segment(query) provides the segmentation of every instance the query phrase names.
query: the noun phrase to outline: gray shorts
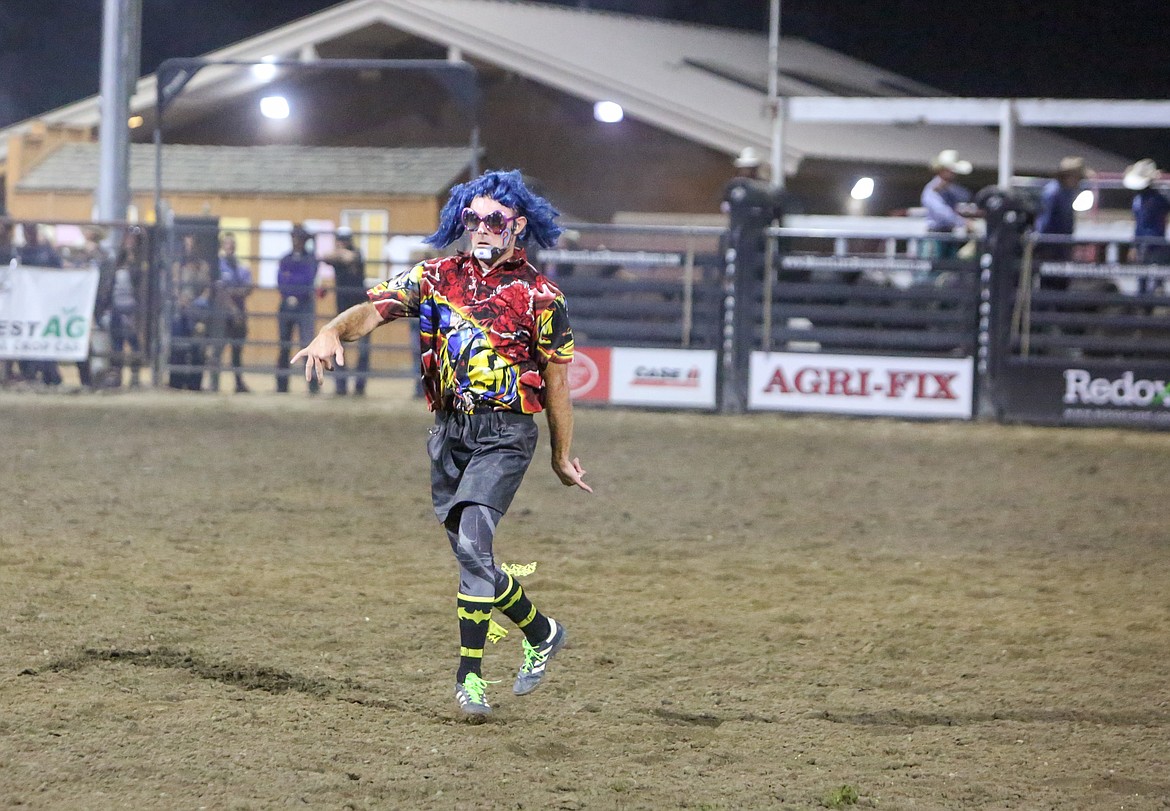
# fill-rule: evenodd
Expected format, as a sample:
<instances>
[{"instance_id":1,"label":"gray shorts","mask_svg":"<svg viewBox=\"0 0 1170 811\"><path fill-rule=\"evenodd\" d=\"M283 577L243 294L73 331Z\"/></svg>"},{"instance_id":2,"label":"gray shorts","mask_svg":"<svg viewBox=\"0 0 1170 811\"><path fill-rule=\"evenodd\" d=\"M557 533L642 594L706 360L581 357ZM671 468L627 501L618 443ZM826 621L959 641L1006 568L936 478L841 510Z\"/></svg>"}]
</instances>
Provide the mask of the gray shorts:
<instances>
[{"instance_id":1,"label":"gray shorts","mask_svg":"<svg viewBox=\"0 0 1170 811\"><path fill-rule=\"evenodd\" d=\"M431 481L434 510L440 521L445 522L449 512L461 503L483 504L502 513L507 511L533 457L537 445L538 427L531 415L508 412L491 412L472 415L449 411L438 411L427 442L428 454L431 460Z\"/></svg>"}]
</instances>

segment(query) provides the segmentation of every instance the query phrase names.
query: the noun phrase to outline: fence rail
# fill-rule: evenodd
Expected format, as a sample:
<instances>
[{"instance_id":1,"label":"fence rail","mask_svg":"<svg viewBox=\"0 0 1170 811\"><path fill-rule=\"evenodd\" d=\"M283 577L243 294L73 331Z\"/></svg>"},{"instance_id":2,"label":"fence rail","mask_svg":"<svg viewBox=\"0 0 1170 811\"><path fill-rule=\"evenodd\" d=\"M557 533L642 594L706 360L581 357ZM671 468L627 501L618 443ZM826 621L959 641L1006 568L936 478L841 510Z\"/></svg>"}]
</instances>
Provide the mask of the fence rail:
<instances>
[{"instance_id":1,"label":"fence rail","mask_svg":"<svg viewBox=\"0 0 1170 811\"><path fill-rule=\"evenodd\" d=\"M578 346L584 350L623 347L652 353L686 351L712 353L721 410L751 407L757 355L843 358L860 368L866 358L905 358L928 368L928 361L972 360L977 415L1040 422L1076 422L1070 411L1085 411L1110 386L1120 393L1134 380L1170 380L1170 249L1165 240L1136 239L1115 233L1083 238L1036 236L1024 216L999 218L973 237L876 228L762 227L748 233L704 226L641 224L570 224L560 246L530 252L530 260L566 292ZM279 258L249 251L240 257L258 283L246 302L246 335L231 335L225 327L234 315L217 288L220 232L216 221L194 220L143 229L126 223L41 223L63 265L91 264L101 270L90 365L99 371L91 385L120 385L139 368L154 369L153 384L212 388L225 373L278 382L286 372L277 361L291 354L337 311L337 294L362 290L319 274L308 305L305 336L292 331L277 292L256 271ZM351 361L351 381L413 379L417 374L417 336L402 324L374 332L367 368ZM1149 419L1118 411L1117 424L1170 425L1169 397L1150 397ZM426 254L407 257L366 256L367 283L396 272ZM192 279L183 255L199 253L207 279ZM660 387L680 371L665 363L655 371ZM114 299L128 291L134 307L115 306ZM679 384L691 385L699 367L693 366ZM129 235L115 246L100 234ZM1088 401L1063 410L1062 402L1079 397ZM1093 424L1108 423L1110 415L1094 414ZM11 245L10 259L26 238Z\"/></svg>"}]
</instances>

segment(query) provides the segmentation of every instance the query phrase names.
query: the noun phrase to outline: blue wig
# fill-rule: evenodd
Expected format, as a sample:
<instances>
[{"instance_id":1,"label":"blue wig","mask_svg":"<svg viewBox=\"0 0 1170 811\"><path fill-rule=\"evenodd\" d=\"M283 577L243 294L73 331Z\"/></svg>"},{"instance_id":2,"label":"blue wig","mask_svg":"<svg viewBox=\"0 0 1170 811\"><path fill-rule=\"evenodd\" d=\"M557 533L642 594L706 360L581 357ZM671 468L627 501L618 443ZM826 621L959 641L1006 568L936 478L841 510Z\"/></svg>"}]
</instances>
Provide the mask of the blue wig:
<instances>
[{"instance_id":1,"label":"blue wig","mask_svg":"<svg viewBox=\"0 0 1170 811\"><path fill-rule=\"evenodd\" d=\"M513 210L527 219L527 224L517 241L525 244L531 237L542 247L552 248L563 229L553 221L560 213L546 200L528 189L519 170L507 171L489 171L468 182L454 187L447 202L441 212L438 230L423 241L436 247L445 247L460 237L464 231L461 221L462 212L476 197L487 197Z\"/></svg>"}]
</instances>

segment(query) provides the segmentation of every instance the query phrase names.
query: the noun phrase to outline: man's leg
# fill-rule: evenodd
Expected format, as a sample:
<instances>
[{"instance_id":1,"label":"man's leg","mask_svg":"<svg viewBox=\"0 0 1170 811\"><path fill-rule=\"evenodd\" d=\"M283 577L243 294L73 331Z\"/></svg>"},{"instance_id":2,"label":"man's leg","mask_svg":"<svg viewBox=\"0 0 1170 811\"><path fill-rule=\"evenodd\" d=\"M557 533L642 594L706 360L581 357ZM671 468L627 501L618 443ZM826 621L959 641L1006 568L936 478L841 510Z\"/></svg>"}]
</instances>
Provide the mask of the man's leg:
<instances>
[{"instance_id":1,"label":"man's leg","mask_svg":"<svg viewBox=\"0 0 1170 811\"><path fill-rule=\"evenodd\" d=\"M235 380L235 392L240 393L247 393L249 390L245 383L243 376L242 352L247 333L246 322L233 320L229 322L228 333L230 340L230 360Z\"/></svg>"},{"instance_id":2,"label":"man's leg","mask_svg":"<svg viewBox=\"0 0 1170 811\"><path fill-rule=\"evenodd\" d=\"M316 324L315 311L311 309L300 313L297 319L298 328L298 336L301 346L305 346L312 341L315 336L316 330ZM315 375L309 382L309 389L310 393L316 393L319 389L320 384Z\"/></svg>"},{"instance_id":3,"label":"man's leg","mask_svg":"<svg viewBox=\"0 0 1170 811\"><path fill-rule=\"evenodd\" d=\"M525 695L535 690L543 681L548 663L563 647L568 638L563 626L555 620L542 614L529 599L520 585L511 575L501 572L497 584L497 595L495 606L519 627L525 634L523 645L524 658L513 685L514 695Z\"/></svg>"},{"instance_id":4,"label":"man's leg","mask_svg":"<svg viewBox=\"0 0 1170 811\"><path fill-rule=\"evenodd\" d=\"M358 359L356 369L355 392L356 396L364 396L370 365L371 343L371 338L369 334L358 340Z\"/></svg>"},{"instance_id":5,"label":"man's leg","mask_svg":"<svg viewBox=\"0 0 1170 811\"><path fill-rule=\"evenodd\" d=\"M289 389L289 370L290 347L292 336L293 326L295 322L295 315L281 310L278 314L278 333L279 344L276 379L277 392L286 393Z\"/></svg>"},{"instance_id":6,"label":"man's leg","mask_svg":"<svg viewBox=\"0 0 1170 811\"><path fill-rule=\"evenodd\" d=\"M483 505L463 503L450 512L444 525L459 567L460 579L457 603L460 643L460 656L456 679L456 697L464 714L470 717L484 716L492 712L485 695L486 684L482 678L482 662L492 610L496 599L496 572L492 550L495 528L502 513Z\"/></svg>"}]
</instances>

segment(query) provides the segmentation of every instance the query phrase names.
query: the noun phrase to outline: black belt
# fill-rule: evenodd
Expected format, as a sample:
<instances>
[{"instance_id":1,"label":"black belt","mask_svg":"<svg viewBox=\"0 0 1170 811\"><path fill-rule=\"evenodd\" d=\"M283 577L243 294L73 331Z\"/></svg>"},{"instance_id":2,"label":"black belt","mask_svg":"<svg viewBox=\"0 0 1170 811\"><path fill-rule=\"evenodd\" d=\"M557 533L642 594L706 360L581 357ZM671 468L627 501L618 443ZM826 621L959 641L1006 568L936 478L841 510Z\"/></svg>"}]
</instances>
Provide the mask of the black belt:
<instances>
[{"instance_id":1,"label":"black belt","mask_svg":"<svg viewBox=\"0 0 1170 811\"><path fill-rule=\"evenodd\" d=\"M469 412L455 409L440 409L436 411L436 421L444 419L456 419L497 414L509 421L531 420L533 415L516 411L486 408L477 408Z\"/></svg>"}]
</instances>

